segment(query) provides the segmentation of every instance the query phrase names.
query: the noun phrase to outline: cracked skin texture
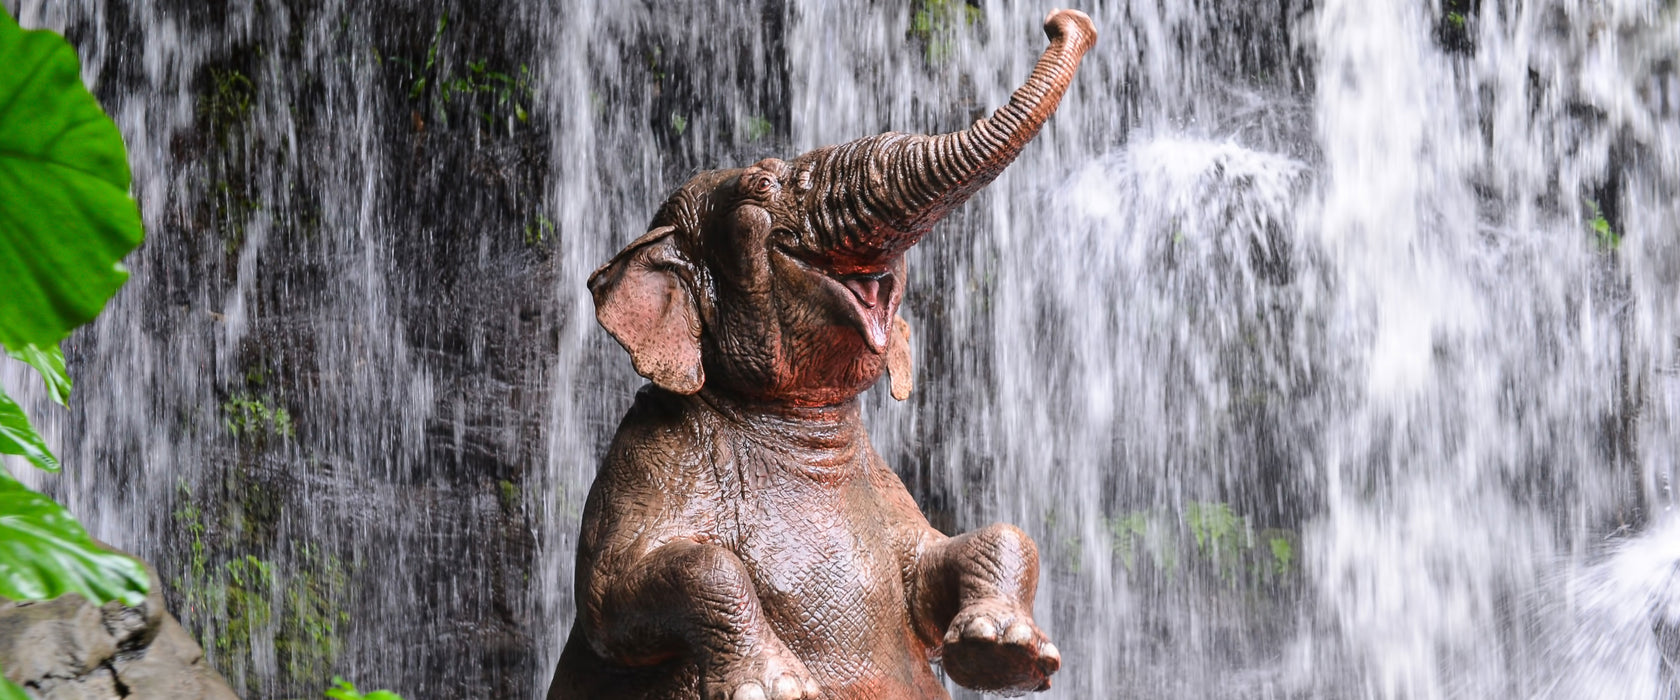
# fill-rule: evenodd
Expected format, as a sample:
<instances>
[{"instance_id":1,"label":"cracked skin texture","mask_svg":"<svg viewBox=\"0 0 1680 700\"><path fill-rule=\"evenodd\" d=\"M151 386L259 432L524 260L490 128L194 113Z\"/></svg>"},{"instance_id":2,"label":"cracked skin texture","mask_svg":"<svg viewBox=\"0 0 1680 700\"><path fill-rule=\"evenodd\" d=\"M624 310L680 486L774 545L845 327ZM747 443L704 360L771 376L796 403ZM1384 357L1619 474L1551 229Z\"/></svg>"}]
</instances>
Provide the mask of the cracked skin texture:
<instances>
[{"instance_id":1,"label":"cracked skin texture","mask_svg":"<svg viewBox=\"0 0 1680 700\"><path fill-rule=\"evenodd\" d=\"M1031 617L1038 570L1037 546L1015 526L999 524L951 538L930 527L897 477L877 455L862 424L857 396L888 373L895 399L910 392L910 327L897 313L907 278L902 255L944 215L998 175L1049 119L1096 34L1088 16L1063 9L1045 19L1050 45L1011 102L964 131L934 136L888 133L742 169L702 172L670 196L645 234L590 277L599 320L652 383L637 395L601 465L584 510L576 570L579 610L549 693L550 700L614 699L805 700L948 698L929 662L938 661L959 686L1008 694L1047 689L1061 656Z\"/></svg>"}]
</instances>

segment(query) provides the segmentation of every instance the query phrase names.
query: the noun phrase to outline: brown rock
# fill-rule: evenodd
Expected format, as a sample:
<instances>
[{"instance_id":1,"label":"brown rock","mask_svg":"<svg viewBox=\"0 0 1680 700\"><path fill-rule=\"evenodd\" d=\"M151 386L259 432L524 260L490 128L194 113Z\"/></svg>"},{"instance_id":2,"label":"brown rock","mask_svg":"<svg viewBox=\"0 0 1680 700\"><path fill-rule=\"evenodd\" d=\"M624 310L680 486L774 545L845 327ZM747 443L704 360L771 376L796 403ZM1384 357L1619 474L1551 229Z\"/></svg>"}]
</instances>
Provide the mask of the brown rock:
<instances>
[{"instance_id":1,"label":"brown rock","mask_svg":"<svg viewBox=\"0 0 1680 700\"><path fill-rule=\"evenodd\" d=\"M202 650L180 624L164 608L160 579L152 572L150 596L140 605L131 607L115 601L98 608L77 594L46 601L0 601L0 667L7 678L43 700L239 700L220 676L206 664Z\"/></svg>"}]
</instances>

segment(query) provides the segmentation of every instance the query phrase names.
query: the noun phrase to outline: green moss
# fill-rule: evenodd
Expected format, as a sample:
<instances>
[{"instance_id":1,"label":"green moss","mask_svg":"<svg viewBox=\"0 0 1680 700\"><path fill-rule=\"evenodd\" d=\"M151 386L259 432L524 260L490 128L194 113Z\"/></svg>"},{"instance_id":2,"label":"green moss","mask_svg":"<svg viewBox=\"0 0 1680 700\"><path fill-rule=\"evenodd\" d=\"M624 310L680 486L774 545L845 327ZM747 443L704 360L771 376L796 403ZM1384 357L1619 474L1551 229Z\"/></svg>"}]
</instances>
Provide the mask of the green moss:
<instances>
[{"instance_id":1,"label":"green moss","mask_svg":"<svg viewBox=\"0 0 1680 700\"><path fill-rule=\"evenodd\" d=\"M1593 231L1598 249L1602 252L1612 252L1618 249L1621 242L1621 237L1614 229L1605 216L1598 202L1590 198L1584 200L1590 216L1588 223L1589 227Z\"/></svg>"},{"instance_id":2,"label":"green moss","mask_svg":"<svg viewBox=\"0 0 1680 700\"><path fill-rule=\"evenodd\" d=\"M514 514L519 511L522 500L521 488L510 480L499 480L498 485L501 505L504 511L509 514Z\"/></svg>"},{"instance_id":3,"label":"green moss","mask_svg":"<svg viewBox=\"0 0 1680 700\"><path fill-rule=\"evenodd\" d=\"M314 681L325 679L343 648L344 629L350 619L347 609L347 576L338 560L304 544L299 551L302 566L297 574L291 577L283 591L283 605L281 622L274 641L276 653L286 676L295 681Z\"/></svg>"},{"instance_id":4,"label":"green moss","mask_svg":"<svg viewBox=\"0 0 1680 700\"><path fill-rule=\"evenodd\" d=\"M343 649L349 614L348 576L339 558L316 546L295 540L264 547L252 541L253 518L278 517L278 509L270 506L257 514L238 508L223 513L230 524L215 531L206 528L206 515L193 501L191 490L183 485L181 502L174 514L175 523L189 534L190 555L185 572L174 578L174 593L183 599L182 620L196 635L215 667L245 681L247 693L255 694L264 686L296 689L317 688L327 680ZM253 653L264 648L271 649L279 670L275 678L257 677ZM262 550L281 552L281 560L260 555ZM241 492L254 491L251 484L237 484ZM256 501L276 501L257 495ZM245 510L258 504L244 503Z\"/></svg>"},{"instance_id":5,"label":"green moss","mask_svg":"<svg viewBox=\"0 0 1680 700\"><path fill-rule=\"evenodd\" d=\"M211 615L222 623L200 641L222 669L237 665L249 669L254 648L259 639L269 641L280 666L282 684L313 684L326 680L343 647L344 629L348 621L346 576L336 559L302 546L290 573L279 573L270 561L249 555L229 560L206 583L203 593ZM247 688L255 693L259 678L247 673Z\"/></svg>"},{"instance_id":6,"label":"green moss","mask_svg":"<svg viewBox=\"0 0 1680 700\"><path fill-rule=\"evenodd\" d=\"M287 439L293 437L294 427L288 410L265 398L253 398L243 393L230 398L221 405L225 427L236 437L278 436Z\"/></svg>"},{"instance_id":7,"label":"green moss","mask_svg":"<svg viewBox=\"0 0 1680 700\"><path fill-rule=\"evenodd\" d=\"M1182 568L1191 573L1215 577L1228 587L1242 589L1277 583L1285 576L1296 572L1299 538L1292 530L1266 529L1258 532L1247 518L1234 511L1228 504L1216 502L1191 502L1179 517L1151 511L1134 511L1112 516L1107 520L1112 549L1128 572L1136 573L1147 568L1174 580Z\"/></svg>"},{"instance_id":8,"label":"green moss","mask_svg":"<svg viewBox=\"0 0 1680 700\"><path fill-rule=\"evenodd\" d=\"M963 0L917 0L913 3L910 25L906 35L924 46L924 56L929 64L945 63L955 55L958 32L979 23L984 17L982 9Z\"/></svg>"},{"instance_id":9,"label":"green moss","mask_svg":"<svg viewBox=\"0 0 1680 700\"><path fill-rule=\"evenodd\" d=\"M524 230L524 241L526 245L534 247L541 246L551 241L556 231L556 224L543 213L537 213L531 220L526 223Z\"/></svg>"},{"instance_id":10,"label":"green moss","mask_svg":"<svg viewBox=\"0 0 1680 700\"><path fill-rule=\"evenodd\" d=\"M1253 549L1254 541L1246 520L1234 514L1227 504L1221 503L1193 503L1186 509L1185 520L1195 540L1198 553L1213 564L1222 579L1233 581L1240 573L1245 552Z\"/></svg>"},{"instance_id":11,"label":"green moss","mask_svg":"<svg viewBox=\"0 0 1680 700\"><path fill-rule=\"evenodd\" d=\"M1135 569L1139 549L1144 539L1149 533L1149 523L1145 513L1135 512L1109 519L1108 525L1112 540L1113 551L1120 557L1123 565L1129 570Z\"/></svg>"},{"instance_id":12,"label":"green moss","mask_svg":"<svg viewBox=\"0 0 1680 700\"><path fill-rule=\"evenodd\" d=\"M232 128L245 124L252 111L256 92L255 85L245 73L237 69L213 66L208 69L208 86L199 97L198 110L201 117L207 121L218 142L223 144Z\"/></svg>"},{"instance_id":13,"label":"green moss","mask_svg":"<svg viewBox=\"0 0 1680 700\"><path fill-rule=\"evenodd\" d=\"M252 638L269 633L273 618L272 599L274 584L273 572L269 564L251 555L224 563L219 586L213 589L219 599L212 601L220 604L223 615L222 633L214 639L214 649L223 656L249 656Z\"/></svg>"},{"instance_id":14,"label":"green moss","mask_svg":"<svg viewBox=\"0 0 1680 700\"><path fill-rule=\"evenodd\" d=\"M1450 53L1473 53L1475 48L1475 37L1472 31L1472 27L1479 4L1476 0L1443 0L1440 6L1442 12L1437 21L1435 34L1442 47Z\"/></svg>"},{"instance_id":15,"label":"green moss","mask_svg":"<svg viewBox=\"0 0 1680 700\"><path fill-rule=\"evenodd\" d=\"M1294 549L1290 539L1282 536L1272 536L1267 539L1268 545L1273 557L1273 562L1278 572L1286 572L1292 569L1294 558Z\"/></svg>"},{"instance_id":16,"label":"green moss","mask_svg":"<svg viewBox=\"0 0 1680 700\"><path fill-rule=\"evenodd\" d=\"M184 599L185 609L180 613L189 623L208 609L210 585L209 545L206 539L207 530L203 513L192 501L192 491L184 481L178 487L181 504L172 514L176 527L187 533L189 553L185 572L173 579L172 588Z\"/></svg>"},{"instance_id":17,"label":"green moss","mask_svg":"<svg viewBox=\"0 0 1680 700\"><path fill-rule=\"evenodd\" d=\"M758 141L770 135L773 130L773 124L769 121L758 115L753 115L747 120L745 132L746 141Z\"/></svg>"}]
</instances>

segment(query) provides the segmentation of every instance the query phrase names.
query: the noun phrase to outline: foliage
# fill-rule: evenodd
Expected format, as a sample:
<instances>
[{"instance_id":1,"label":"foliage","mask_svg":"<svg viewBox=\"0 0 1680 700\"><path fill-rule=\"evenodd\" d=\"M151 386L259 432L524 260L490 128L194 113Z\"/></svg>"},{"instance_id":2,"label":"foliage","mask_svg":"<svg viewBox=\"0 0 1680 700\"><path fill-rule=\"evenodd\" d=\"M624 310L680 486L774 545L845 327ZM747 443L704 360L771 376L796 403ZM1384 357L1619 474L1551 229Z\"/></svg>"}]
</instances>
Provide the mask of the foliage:
<instances>
[{"instance_id":1,"label":"foliage","mask_svg":"<svg viewBox=\"0 0 1680 700\"><path fill-rule=\"evenodd\" d=\"M396 56L386 59L407 69L411 78L408 94L410 100L427 102L434 117L444 124L448 123L452 107L468 101L466 109L475 114L489 126L507 122L510 130L515 122L522 124L529 122L528 106L534 103L535 96L533 76L527 64L505 70L492 68L485 59L467 61L465 73L453 72L439 56L449 23L447 14L439 18L423 61L415 61Z\"/></svg>"},{"instance_id":2,"label":"foliage","mask_svg":"<svg viewBox=\"0 0 1680 700\"><path fill-rule=\"evenodd\" d=\"M0 344L14 352L30 347L55 347L71 330L93 319L128 276L120 259L139 244L143 233L138 208L129 195L130 174L120 133L80 81L79 61L73 49L58 35L44 31L23 31L7 13L0 14L0 79L0 192L6 193L0 223L0 280L6 280L6 294L0 296Z\"/></svg>"},{"instance_id":3,"label":"foliage","mask_svg":"<svg viewBox=\"0 0 1680 700\"><path fill-rule=\"evenodd\" d=\"M1439 7L1442 13L1436 23L1435 34L1441 46L1450 53L1471 54L1475 49L1475 36L1472 30L1476 12L1479 5L1479 0L1442 0Z\"/></svg>"},{"instance_id":4,"label":"foliage","mask_svg":"<svg viewBox=\"0 0 1680 700\"><path fill-rule=\"evenodd\" d=\"M0 454L20 455L40 469L51 472L59 472L59 464L42 439L30 424L21 408L0 389Z\"/></svg>"},{"instance_id":5,"label":"foliage","mask_svg":"<svg viewBox=\"0 0 1680 700\"><path fill-rule=\"evenodd\" d=\"M236 664L251 657L256 641L272 634L273 649L287 679L294 681L321 680L343 648L343 624L348 621L348 611L343 610L346 578L335 561L317 555L307 547L300 547L300 562L288 576L279 576L273 563L250 554L227 561L205 585L209 589L192 593L204 601L213 615L222 617L222 629L204 638L205 646L224 664Z\"/></svg>"},{"instance_id":6,"label":"foliage","mask_svg":"<svg viewBox=\"0 0 1680 700\"><path fill-rule=\"evenodd\" d=\"M358 690L355 685L337 676L333 677L334 687L327 690L325 696L333 700L403 700L401 696L388 690L376 690L363 693Z\"/></svg>"},{"instance_id":7,"label":"foliage","mask_svg":"<svg viewBox=\"0 0 1680 700\"><path fill-rule=\"evenodd\" d=\"M64 509L47 497L30 490L8 476L0 474L0 597L18 600L41 600L54 598L67 593L77 593L91 601L120 600L130 606L143 603L148 586L148 577L144 567L133 559L101 549Z\"/></svg>"},{"instance_id":8,"label":"foliage","mask_svg":"<svg viewBox=\"0 0 1680 700\"><path fill-rule=\"evenodd\" d=\"M185 571L173 583L174 592L183 598L183 623L191 628L216 666L230 672L236 682L242 668L250 692L260 691L260 677L247 671L255 667L254 655L265 646L272 649L282 682L293 688L314 687L326 680L343 647L348 613L348 577L340 561L320 548L295 540L279 544L286 557L278 562L260 555L264 547L248 538L264 526L250 505L220 513L215 530L206 526L207 514L192 502L192 492L183 484L180 496L183 503L173 514L177 528L190 535L191 554ZM261 493L253 484L235 482L227 488L242 493ZM239 534L238 540L223 540L229 534ZM229 557L228 551L245 552Z\"/></svg>"},{"instance_id":9,"label":"foliage","mask_svg":"<svg viewBox=\"0 0 1680 700\"><path fill-rule=\"evenodd\" d=\"M248 646L253 635L270 628L272 624L273 612L270 604L274 582L272 566L251 554L228 562L223 567L224 585L220 592L220 603L225 616L223 631L214 641L213 648L224 655L237 651L242 655L249 652Z\"/></svg>"},{"instance_id":10,"label":"foliage","mask_svg":"<svg viewBox=\"0 0 1680 700\"><path fill-rule=\"evenodd\" d=\"M524 243L529 246L537 246L545 244L552 239L556 231L556 224L544 214L538 212L533 220L526 223L524 230Z\"/></svg>"},{"instance_id":11,"label":"foliage","mask_svg":"<svg viewBox=\"0 0 1680 700\"><path fill-rule=\"evenodd\" d=\"M140 243L143 233L138 207L128 194L131 175L120 133L81 82L78 55L61 37L49 31L24 31L4 8L0 10L0 108L0 280L5 280L6 294L0 294L0 349L38 371L52 400L65 405L72 387L59 344L75 328L93 319L128 277L120 259ZM150 586L147 572L138 561L100 548L66 510L48 498L25 487L0 466L0 598L47 599L74 592L98 604L113 600L139 606ZM58 471L58 463L18 405L0 387L0 455L14 454L47 471ZM0 676L0 700L28 700L23 690Z\"/></svg>"},{"instance_id":12,"label":"foliage","mask_svg":"<svg viewBox=\"0 0 1680 700\"><path fill-rule=\"evenodd\" d=\"M523 498L519 486L509 480L503 479L498 482L500 498L500 504L505 512L512 514L519 510Z\"/></svg>"},{"instance_id":13,"label":"foliage","mask_svg":"<svg viewBox=\"0 0 1680 700\"><path fill-rule=\"evenodd\" d=\"M746 132L745 136L748 141L757 141L770 135L773 130L773 124L769 121L758 115L753 115L748 120L746 126Z\"/></svg>"},{"instance_id":14,"label":"foliage","mask_svg":"<svg viewBox=\"0 0 1680 700\"><path fill-rule=\"evenodd\" d=\"M138 208L129 195L130 173L120 133L81 82L78 55L61 37L49 31L24 31L4 10L0 13L0 81L0 213L0 280L6 280L6 294L0 295L0 344L9 354L38 370L52 399L64 404L71 388L59 342L77 327L92 319L128 277L120 259L139 243L143 234ZM114 599L137 606L149 589L147 572L136 560L101 549L60 505L22 485L0 468L0 596L16 599L44 599L75 592L98 604ZM56 472L59 466L16 402L0 390L0 454L18 454L37 467Z\"/></svg>"},{"instance_id":15,"label":"foliage","mask_svg":"<svg viewBox=\"0 0 1680 700\"><path fill-rule=\"evenodd\" d=\"M1613 228L1596 200L1588 199L1584 200L1590 216L1588 223L1593 232L1599 249L1606 252L1617 250L1621 242L1621 237Z\"/></svg>"},{"instance_id":16,"label":"foliage","mask_svg":"<svg viewBox=\"0 0 1680 700\"><path fill-rule=\"evenodd\" d=\"M1179 518L1147 511L1134 511L1110 517L1107 521L1113 550L1126 570L1133 573L1146 564L1172 577L1184 566L1193 566L1211 574L1233 587L1270 582L1295 571L1297 534L1277 528L1257 531L1247 518L1236 513L1228 504L1215 502L1191 502ZM1190 556L1180 554L1187 549Z\"/></svg>"},{"instance_id":17,"label":"foliage","mask_svg":"<svg viewBox=\"0 0 1680 700\"><path fill-rule=\"evenodd\" d=\"M207 530L202 513L197 507L189 503L173 513L177 526L185 530L192 537L190 545L191 552L186 573L187 579L176 578L173 582L174 589L186 597L188 616L206 608L207 601L203 599L204 582L208 580L209 569L208 548L205 538ZM190 497L190 492L184 482L180 487L184 496Z\"/></svg>"},{"instance_id":18,"label":"foliage","mask_svg":"<svg viewBox=\"0 0 1680 700\"><path fill-rule=\"evenodd\" d=\"M232 126L244 122L252 111L256 90L251 80L240 70L213 66L209 72L211 84L200 99L198 108L201 115L209 120L218 142L225 143L227 135Z\"/></svg>"},{"instance_id":19,"label":"foliage","mask_svg":"<svg viewBox=\"0 0 1680 700\"><path fill-rule=\"evenodd\" d=\"M301 571L288 580L283 591L281 624L275 639L276 650L288 676L297 680L318 678L327 672L342 650L344 642L344 626L350 619L347 609L347 576L338 561L304 544L298 554L305 564Z\"/></svg>"},{"instance_id":20,"label":"foliage","mask_svg":"<svg viewBox=\"0 0 1680 700\"><path fill-rule=\"evenodd\" d=\"M44 349L31 344L14 351L7 350L8 355L33 367L41 377L51 399L61 405L66 405L73 383L67 372L62 351L58 346L52 345Z\"/></svg>"},{"instance_id":21,"label":"foliage","mask_svg":"<svg viewBox=\"0 0 1680 700\"><path fill-rule=\"evenodd\" d=\"M1287 537L1273 536L1267 539L1269 548L1274 560L1278 565L1279 569L1286 571L1292 567L1294 559L1293 546Z\"/></svg>"},{"instance_id":22,"label":"foliage","mask_svg":"<svg viewBox=\"0 0 1680 700\"><path fill-rule=\"evenodd\" d=\"M924 45L924 56L929 64L943 63L952 58L956 51L956 34L961 29L978 23L983 17L983 10L962 0L919 0L913 4L910 26L906 36Z\"/></svg>"},{"instance_id":23,"label":"foliage","mask_svg":"<svg viewBox=\"0 0 1680 700\"><path fill-rule=\"evenodd\" d=\"M291 438L294 433L294 427L289 411L283 407L275 405L268 400L252 398L245 395L236 395L222 405L224 416L224 424L235 437L248 436L277 435L283 438Z\"/></svg>"}]
</instances>

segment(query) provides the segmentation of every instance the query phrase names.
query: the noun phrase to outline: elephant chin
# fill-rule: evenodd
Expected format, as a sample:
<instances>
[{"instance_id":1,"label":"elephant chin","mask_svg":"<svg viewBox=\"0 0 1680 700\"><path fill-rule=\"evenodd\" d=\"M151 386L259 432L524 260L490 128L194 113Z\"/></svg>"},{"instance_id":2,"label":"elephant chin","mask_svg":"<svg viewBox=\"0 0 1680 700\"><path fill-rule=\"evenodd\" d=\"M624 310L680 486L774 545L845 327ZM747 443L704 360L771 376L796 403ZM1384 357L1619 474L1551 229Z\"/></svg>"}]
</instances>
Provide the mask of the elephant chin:
<instances>
[{"instance_id":1,"label":"elephant chin","mask_svg":"<svg viewBox=\"0 0 1680 700\"><path fill-rule=\"evenodd\" d=\"M870 352L876 355L883 355L888 347L895 309L899 280L890 267L883 269L862 269L854 271L840 272L826 270L786 250L777 252L795 267L815 292L822 306L845 321L858 332Z\"/></svg>"}]
</instances>

